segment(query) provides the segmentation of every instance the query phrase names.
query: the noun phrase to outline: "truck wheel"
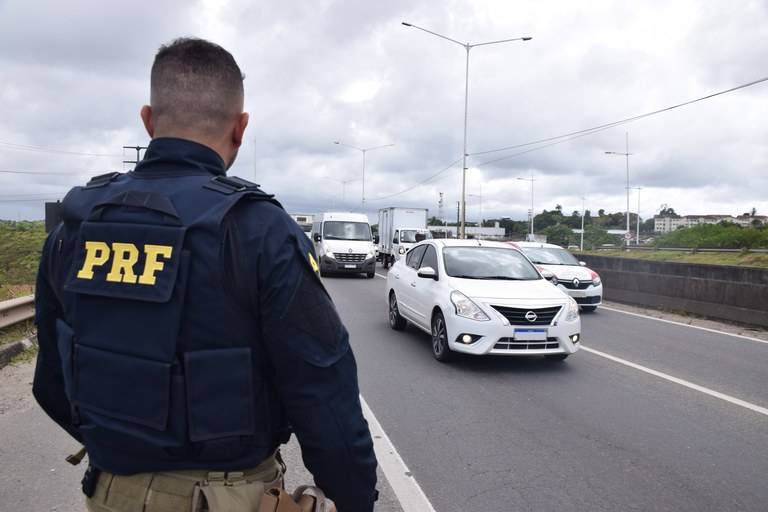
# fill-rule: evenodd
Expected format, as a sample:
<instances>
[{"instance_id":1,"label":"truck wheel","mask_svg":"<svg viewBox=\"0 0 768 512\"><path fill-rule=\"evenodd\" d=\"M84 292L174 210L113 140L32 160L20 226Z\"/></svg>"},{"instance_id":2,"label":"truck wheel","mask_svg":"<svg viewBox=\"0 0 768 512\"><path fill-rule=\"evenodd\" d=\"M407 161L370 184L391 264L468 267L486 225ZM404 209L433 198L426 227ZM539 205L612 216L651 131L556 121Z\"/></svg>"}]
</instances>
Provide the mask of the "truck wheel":
<instances>
[{"instance_id":1,"label":"truck wheel","mask_svg":"<svg viewBox=\"0 0 768 512\"><path fill-rule=\"evenodd\" d=\"M386 255L382 255L382 267L385 269L387 269L389 265L389 259L388 255L384 254Z\"/></svg>"},{"instance_id":2,"label":"truck wheel","mask_svg":"<svg viewBox=\"0 0 768 512\"><path fill-rule=\"evenodd\" d=\"M366 275L366 277L370 279L375 277L375 270L374 272L368 272Z\"/></svg>"}]
</instances>

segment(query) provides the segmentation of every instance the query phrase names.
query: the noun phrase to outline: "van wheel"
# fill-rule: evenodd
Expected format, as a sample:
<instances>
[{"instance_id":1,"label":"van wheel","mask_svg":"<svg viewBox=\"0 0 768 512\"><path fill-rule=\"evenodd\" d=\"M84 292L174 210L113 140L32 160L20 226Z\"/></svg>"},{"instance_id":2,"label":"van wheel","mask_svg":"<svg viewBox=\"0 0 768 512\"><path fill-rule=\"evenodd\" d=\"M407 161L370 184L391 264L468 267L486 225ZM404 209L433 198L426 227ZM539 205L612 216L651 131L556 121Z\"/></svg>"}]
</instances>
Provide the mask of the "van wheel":
<instances>
[{"instance_id":1,"label":"van wheel","mask_svg":"<svg viewBox=\"0 0 768 512\"><path fill-rule=\"evenodd\" d=\"M385 254L385 255L382 256L382 266L385 270L386 269L389 267L389 256Z\"/></svg>"},{"instance_id":2,"label":"van wheel","mask_svg":"<svg viewBox=\"0 0 768 512\"><path fill-rule=\"evenodd\" d=\"M407 322L405 318L400 315L396 297L394 291L391 291L389 298L389 321L390 327L394 330L401 331L405 329Z\"/></svg>"},{"instance_id":3,"label":"van wheel","mask_svg":"<svg viewBox=\"0 0 768 512\"><path fill-rule=\"evenodd\" d=\"M366 277L369 278L369 279L374 278L375 274L375 270L374 272L370 272L366 274Z\"/></svg>"}]
</instances>

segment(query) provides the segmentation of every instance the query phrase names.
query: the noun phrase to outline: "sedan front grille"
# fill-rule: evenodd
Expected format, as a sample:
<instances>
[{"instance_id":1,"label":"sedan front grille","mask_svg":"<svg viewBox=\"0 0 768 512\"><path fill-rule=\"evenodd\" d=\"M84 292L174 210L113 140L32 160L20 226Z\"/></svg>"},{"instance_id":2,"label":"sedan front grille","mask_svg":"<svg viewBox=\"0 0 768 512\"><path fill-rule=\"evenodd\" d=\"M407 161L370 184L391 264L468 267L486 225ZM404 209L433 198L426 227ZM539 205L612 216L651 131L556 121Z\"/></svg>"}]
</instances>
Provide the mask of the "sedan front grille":
<instances>
[{"instance_id":1,"label":"sedan front grille","mask_svg":"<svg viewBox=\"0 0 768 512\"><path fill-rule=\"evenodd\" d=\"M601 302L601 298L598 294L598 296L584 297L576 297L575 300L577 304L582 305L599 304Z\"/></svg>"},{"instance_id":2,"label":"sedan front grille","mask_svg":"<svg viewBox=\"0 0 768 512\"><path fill-rule=\"evenodd\" d=\"M365 260L365 254L359 253L334 253L336 257L337 261L344 263L357 263L361 262Z\"/></svg>"},{"instance_id":3,"label":"sedan front grille","mask_svg":"<svg viewBox=\"0 0 768 512\"><path fill-rule=\"evenodd\" d=\"M585 280L583 281L579 280L576 286L571 278L571 280L562 279L558 279L558 284L563 285L566 289L572 289L583 290L588 288L592 284L592 280Z\"/></svg>"},{"instance_id":4,"label":"sedan front grille","mask_svg":"<svg viewBox=\"0 0 768 512\"><path fill-rule=\"evenodd\" d=\"M559 349L559 343L557 337L548 337L546 341L542 340L533 341L531 340L517 340L513 338L506 337L504 338L500 338L494 346L494 350L514 350L518 351L550 349Z\"/></svg>"},{"instance_id":5,"label":"sedan front grille","mask_svg":"<svg viewBox=\"0 0 768 512\"><path fill-rule=\"evenodd\" d=\"M554 317L558 314L562 306L557 306L545 308L517 308L495 305L491 306L500 313L513 325L550 325L553 321ZM529 315L530 311L536 315L532 322L526 316L533 318L533 315Z\"/></svg>"}]
</instances>

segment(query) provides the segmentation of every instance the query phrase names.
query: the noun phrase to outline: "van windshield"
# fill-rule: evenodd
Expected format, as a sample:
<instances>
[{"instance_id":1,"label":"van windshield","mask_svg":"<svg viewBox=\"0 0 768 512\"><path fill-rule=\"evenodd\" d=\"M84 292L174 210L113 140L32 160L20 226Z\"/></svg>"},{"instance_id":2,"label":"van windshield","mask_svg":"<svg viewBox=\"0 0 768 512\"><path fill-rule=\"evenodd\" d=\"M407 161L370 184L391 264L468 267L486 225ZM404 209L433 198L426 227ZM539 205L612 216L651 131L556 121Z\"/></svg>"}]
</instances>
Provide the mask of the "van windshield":
<instances>
[{"instance_id":1,"label":"van windshield","mask_svg":"<svg viewBox=\"0 0 768 512\"><path fill-rule=\"evenodd\" d=\"M400 241L403 243L417 243L422 241L426 239L431 239L432 237L430 231L406 230L401 230L400 235Z\"/></svg>"},{"instance_id":2,"label":"van windshield","mask_svg":"<svg viewBox=\"0 0 768 512\"><path fill-rule=\"evenodd\" d=\"M324 230L323 237L327 240L340 240L367 241L371 241L371 233L369 224L364 222L327 221L324 224Z\"/></svg>"}]
</instances>

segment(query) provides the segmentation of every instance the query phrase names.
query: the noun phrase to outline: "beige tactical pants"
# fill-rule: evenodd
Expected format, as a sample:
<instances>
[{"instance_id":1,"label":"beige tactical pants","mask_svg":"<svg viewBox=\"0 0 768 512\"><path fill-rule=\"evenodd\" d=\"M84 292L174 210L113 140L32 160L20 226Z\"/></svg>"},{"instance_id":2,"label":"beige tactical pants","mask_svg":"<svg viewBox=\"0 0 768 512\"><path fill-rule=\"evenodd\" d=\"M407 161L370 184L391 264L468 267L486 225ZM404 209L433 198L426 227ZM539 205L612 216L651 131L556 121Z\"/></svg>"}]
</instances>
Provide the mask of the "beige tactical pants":
<instances>
[{"instance_id":1,"label":"beige tactical pants","mask_svg":"<svg viewBox=\"0 0 768 512\"><path fill-rule=\"evenodd\" d=\"M258 512L261 498L265 490L271 487L282 487L283 470L277 460L272 456L257 467L239 472L213 472L194 470L154 473L147 473L125 476L101 472L93 498L85 498L88 512Z\"/></svg>"}]
</instances>

